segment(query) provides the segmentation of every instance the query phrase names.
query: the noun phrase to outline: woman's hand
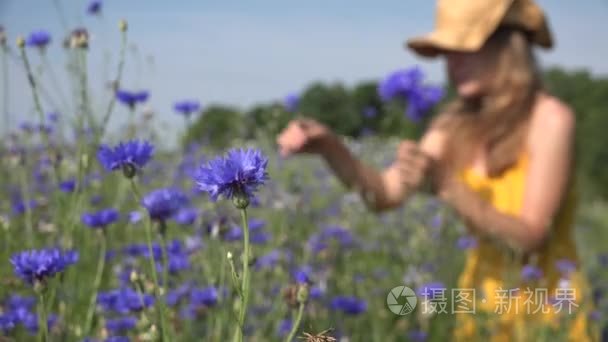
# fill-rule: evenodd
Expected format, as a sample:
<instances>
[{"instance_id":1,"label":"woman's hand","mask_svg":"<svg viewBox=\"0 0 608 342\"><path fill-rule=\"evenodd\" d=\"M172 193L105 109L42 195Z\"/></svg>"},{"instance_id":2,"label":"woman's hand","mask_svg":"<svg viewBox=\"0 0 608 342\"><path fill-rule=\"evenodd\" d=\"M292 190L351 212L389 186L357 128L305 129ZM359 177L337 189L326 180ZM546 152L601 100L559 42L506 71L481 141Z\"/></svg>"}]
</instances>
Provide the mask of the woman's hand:
<instances>
[{"instance_id":1,"label":"woman's hand","mask_svg":"<svg viewBox=\"0 0 608 342\"><path fill-rule=\"evenodd\" d=\"M289 122L286 128L281 132L277 138L277 142L280 150L280 154L284 157L294 154L301 153L321 153L324 147L323 144L332 134L329 128L318 122L311 119L303 118L301 119L296 119Z\"/></svg>"},{"instance_id":2,"label":"woman's hand","mask_svg":"<svg viewBox=\"0 0 608 342\"><path fill-rule=\"evenodd\" d=\"M426 182L430 180L430 173L432 170L434 164L433 159L420 149L419 145L415 141L407 140L403 140L399 145L397 150L396 159L394 166L399 170L402 182L409 191L417 189L426 184Z\"/></svg>"}]
</instances>

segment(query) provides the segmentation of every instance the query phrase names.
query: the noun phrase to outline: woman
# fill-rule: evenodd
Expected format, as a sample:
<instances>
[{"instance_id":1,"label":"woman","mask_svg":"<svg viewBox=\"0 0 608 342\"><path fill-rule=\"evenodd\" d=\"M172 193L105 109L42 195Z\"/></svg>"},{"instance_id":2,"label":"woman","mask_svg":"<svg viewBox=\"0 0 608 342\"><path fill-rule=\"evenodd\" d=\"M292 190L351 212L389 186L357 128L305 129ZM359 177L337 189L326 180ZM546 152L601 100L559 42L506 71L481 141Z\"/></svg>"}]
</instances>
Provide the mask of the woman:
<instances>
[{"instance_id":1,"label":"woman","mask_svg":"<svg viewBox=\"0 0 608 342\"><path fill-rule=\"evenodd\" d=\"M358 190L370 210L381 211L400 206L408 196L429 182L435 194L459 213L478 242L476 247L468 250L465 266L457 287L476 290L476 315L459 314L454 339L528 340L553 331L581 342L591 337L586 317L589 307L586 284L580 273L572 229L576 199L573 178L575 117L569 107L543 89L539 71L532 49L532 43L550 49L553 43L543 11L531 0L439 0L436 17L436 31L426 36L410 40L407 45L420 55L427 57L444 56L448 75L459 96L435 118L419 142L405 141L398 146L395 163L380 173L354 157L336 135L320 123L307 119L292 120L277 139L282 154L315 153L320 155L347 187Z\"/></svg>"}]
</instances>

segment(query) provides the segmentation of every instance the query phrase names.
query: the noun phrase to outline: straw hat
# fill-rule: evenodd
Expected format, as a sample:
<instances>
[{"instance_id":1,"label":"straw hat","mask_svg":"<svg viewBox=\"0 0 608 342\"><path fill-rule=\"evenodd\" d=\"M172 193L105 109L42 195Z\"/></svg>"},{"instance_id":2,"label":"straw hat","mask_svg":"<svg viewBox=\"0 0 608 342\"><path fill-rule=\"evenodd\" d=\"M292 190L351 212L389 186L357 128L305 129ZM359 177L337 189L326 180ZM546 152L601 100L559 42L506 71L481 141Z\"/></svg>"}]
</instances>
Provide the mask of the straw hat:
<instances>
[{"instance_id":1,"label":"straw hat","mask_svg":"<svg viewBox=\"0 0 608 342\"><path fill-rule=\"evenodd\" d=\"M427 35L407 40L407 46L423 57L436 57L442 50L470 52L479 50L485 42L499 26L514 26L520 28L529 33L531 41L545 48L553 47L553 41L547 20L541 8L531 0L438 0L435 21L435 30Z\"/></svg>"}]
</instances>

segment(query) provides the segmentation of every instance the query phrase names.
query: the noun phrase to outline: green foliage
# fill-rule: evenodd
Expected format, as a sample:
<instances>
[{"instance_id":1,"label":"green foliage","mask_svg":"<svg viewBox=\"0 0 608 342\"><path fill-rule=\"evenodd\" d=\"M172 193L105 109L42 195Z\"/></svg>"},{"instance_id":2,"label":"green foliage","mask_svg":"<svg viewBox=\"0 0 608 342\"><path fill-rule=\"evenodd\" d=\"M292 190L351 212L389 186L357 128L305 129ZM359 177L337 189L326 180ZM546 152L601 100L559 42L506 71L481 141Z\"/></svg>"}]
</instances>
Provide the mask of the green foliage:
<instances>
[{"instance_id":1,"label":"green foliage","mask_svg":"<svg viewBox=\"0 0 608 342\"><path fill-rule=\"evenodd\" d=\"M214 147L221 148L228 146L233 139L242 137L247 130L244 124L243 115L236 109L226 106L214 105L205 109L199 119L190 126L183 139L185 145L194 142L208 144Z\"/></svg>"}]
</instances>

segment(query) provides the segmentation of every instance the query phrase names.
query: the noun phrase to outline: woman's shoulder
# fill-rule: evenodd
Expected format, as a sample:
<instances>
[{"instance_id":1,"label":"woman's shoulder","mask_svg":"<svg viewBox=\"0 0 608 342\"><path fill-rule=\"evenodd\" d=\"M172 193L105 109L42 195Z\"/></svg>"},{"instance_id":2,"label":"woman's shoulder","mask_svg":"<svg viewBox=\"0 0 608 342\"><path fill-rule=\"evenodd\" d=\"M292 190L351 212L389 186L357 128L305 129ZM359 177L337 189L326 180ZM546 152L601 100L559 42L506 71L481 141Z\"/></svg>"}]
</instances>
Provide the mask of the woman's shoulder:
<instances>
[{"instance_id":1,"label":"woman's shoulder","mask_svg":"<svg viewBox=\"0 0 608 342\"><path fill-rule=\"evenodd\" d=\"M558 134L569 135L574 131L576 120L574 112L568 105L558 98L549 94L540 94L534 106L530 124L530 138L533 140L543 140L543 136L550 134Z\"/></svg>"},{"instance_id":2,"label":"woman's shoulder","mask_svg":"<svg viewBox=\"0 0 608 342\"><path fill-rule=\"evenodd\" d=\"M549 146L567 142L566 146L574 142L576 123L576 119L574 113L571 108L557 97L547 94L541 94L538 98L534 106L528 132L528 148L534 151L543 151L554 148Z\"/></svg>"}]
</instances>

